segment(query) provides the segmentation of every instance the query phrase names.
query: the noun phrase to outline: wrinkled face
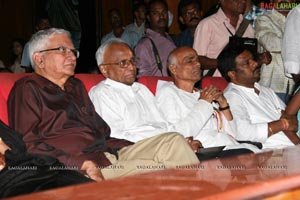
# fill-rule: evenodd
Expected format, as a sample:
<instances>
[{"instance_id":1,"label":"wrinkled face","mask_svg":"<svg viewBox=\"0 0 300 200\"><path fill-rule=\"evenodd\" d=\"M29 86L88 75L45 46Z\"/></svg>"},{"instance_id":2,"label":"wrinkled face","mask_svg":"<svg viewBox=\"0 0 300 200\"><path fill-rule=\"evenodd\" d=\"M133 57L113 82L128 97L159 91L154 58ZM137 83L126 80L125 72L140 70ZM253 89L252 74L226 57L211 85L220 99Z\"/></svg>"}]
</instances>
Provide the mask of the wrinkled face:
<instances>
[{"instance_id":1,"label":"wrinkled face","mask_svg":"<svg viewBox=\"0 0 300 200\"><path fill-rule=\"evenodd\" d=\"M169 66L171 72L174 76L174 79L178 81L190 81L194 83L195 83L200 80L201 76L200 63L198 57L198 56L195 50L189 47L180 47L176 53L174 55L176 56L177 60L177 64L173 66Z\"/></svg>"},{"instance_id":2,"label":"wrinkled face","mask_svg":"<svg viewBox=\"0 0 300 200\"><path fill-rule=\"evenodd\" d=\"M200 10L198 5L194 3L193 3L186 6L182 9L182 16L180 18L181 23L185 24L188 27L197 27L198 24L201 19L202 14Z\"/></svg>"},{"instance_id":3,"label":"wrinkled face","mask_svg":"<svg viewBox=\"0 0 300 200\"><path fill-rule=\"evenodd\" d=\"M76 64L76 58L75 54L71 51L67 50L66 49L74 49L74 46L70 38L67 34L56 34L49 40L46 48L40 50L54 49L58 47L65 47L65 50L66 51L58 50L52 50L41 52L34 52L33 58L35 65L35 72L51 80L56 80L69 78L70 76L74 75L74 72Z\"/></svg>"},{"instance_id":4,"label":"wrinkled face","mask_svg":"<svg viewBox=\"0 0 300 200\"><path fill-rule=\"evenodd\" d=\"M118 44L111 44L106 50L104 54L103 60L103 64L99 65L100 70L104 76L118 82L120 82L127 85L132 85L136 78L136 68L134 55L131 49L125 44L121 44L117 43Z\"/></svg>"},{"instance_id":5,"label":"wrinkled face","mask_svg":"<svg viewBox=\"0 0 300 200\"><path fill-rule=\"evenodd\" d=\"M150 24L150 27L155 30L156 29L167 28L168 22L168 9L164 6L165 5L159 2L153 3L149 10L148 20Z\"/></svg>"},{"instance_id":6,"label":"wrinkled face","mask_svg":"<svg viewBox=\"0 0 300 200\"><path fill-rule=\"evenodd\" d=\"M236 64L234 71L228 73L231 73L230 77L232 82L241 85L248 87L251 87L256 82L260 79L260 67L259 67L257 62L254 60L253 56L249 51L245 50L245 51L238 56L237 56L235 60Z\"/></svg>"},{"instance_id":7,"label":"wrinkled face","mask_svg":"<svg viewBox=\"0 0 300 200\"><path fill-rule=\"evenodd\" d=\"M121 14L117 11L115 10L111 12L109 16L111 24L114 29L114 27L118 27L122 26L122 21Z\"/></svg>"},{"instance_id":8,"label":"wrinkled face","mask_svg":"<svg viewBox=\"0 0 300 200\"><path fill-rule=\"evenodd\" d=\"M221 6L224 12L229 12L233 14L243 14L245 12L246 6L246 0L221 0L220 3L221 1Z\"/></svg>"}]
</instances>

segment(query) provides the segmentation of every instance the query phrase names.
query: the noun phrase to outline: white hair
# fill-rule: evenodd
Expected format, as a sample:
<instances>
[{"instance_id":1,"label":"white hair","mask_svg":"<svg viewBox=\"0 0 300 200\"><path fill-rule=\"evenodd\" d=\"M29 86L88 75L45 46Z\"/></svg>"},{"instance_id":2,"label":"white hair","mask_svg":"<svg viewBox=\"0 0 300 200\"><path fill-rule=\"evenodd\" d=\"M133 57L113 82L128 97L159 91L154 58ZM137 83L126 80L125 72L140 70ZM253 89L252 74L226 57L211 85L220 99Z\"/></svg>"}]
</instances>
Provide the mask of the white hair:
<instances>
[{"instance_id":1,"label":"white hair","mask_svg":"<svg viewBox=\"0 0 300 200\"><path fill-rule=\"evenodd\" d=\"M97 50L95 54L95 57L97 61L97 65L99 66L99 65L103 64L104 54L105 53L107 48L113 44L124 44L128 46L130 48L127 43L123 41L124 40L118 38L114 38L114 39L109 40L101 45Z\"/></svg>"},{"instance_id":2,"label":"white hair","mask_svg":"<svg viewBox=\"0 0 300 200\"><path fill-rule=\"evenodd\" d=\"M28 48L30 61L33 68L33 69L35 68L35 64L33 60L33 54L36 52L43 50L48 47L49 43L49 40L55 35L61 34L65 34L69 36L71 39L71 36L69 32L63 29L52 28L48 28L50 29L41 30L35 33L31 38L28 44Z\"/></svg>"}]
</instances>

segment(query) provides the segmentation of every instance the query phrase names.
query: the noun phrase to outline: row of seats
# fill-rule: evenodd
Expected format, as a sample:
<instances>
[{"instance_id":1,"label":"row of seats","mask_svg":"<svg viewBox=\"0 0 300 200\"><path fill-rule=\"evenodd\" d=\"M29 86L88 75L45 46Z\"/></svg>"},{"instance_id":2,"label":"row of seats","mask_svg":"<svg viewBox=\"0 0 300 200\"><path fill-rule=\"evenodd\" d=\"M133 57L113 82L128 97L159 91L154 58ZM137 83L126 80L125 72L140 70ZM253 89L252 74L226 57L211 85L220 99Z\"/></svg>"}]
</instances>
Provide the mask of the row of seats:
<instances>
[{"instance_id":1,"label":"row of seats","mask_svg":"<svg viewBox=\"0 0 300 200\"><path fill-rule=\"evenodd\" d=\"M31 74L27 73L19 74L9 73L0 73L0 78L1 82L0 89L0 119L5 123L8 125L7 101L9 94L15 82L22 77L26 76ZM99 74L76 74L75 77L81 80L85 86L87 90L88 91L89 91L91 87L95 85L106 78L103 75ZM156 87L158 80L173 81L172 77L163 77L149 76L139 77L138 81L148 87L151 92L155 95L156 89ZM227 84L227 82L224 78L220 77L205 77L202 82L202 87L205 87L212 84L218 86L222 91L226 88Z\"/></svg>"}]
</instances>

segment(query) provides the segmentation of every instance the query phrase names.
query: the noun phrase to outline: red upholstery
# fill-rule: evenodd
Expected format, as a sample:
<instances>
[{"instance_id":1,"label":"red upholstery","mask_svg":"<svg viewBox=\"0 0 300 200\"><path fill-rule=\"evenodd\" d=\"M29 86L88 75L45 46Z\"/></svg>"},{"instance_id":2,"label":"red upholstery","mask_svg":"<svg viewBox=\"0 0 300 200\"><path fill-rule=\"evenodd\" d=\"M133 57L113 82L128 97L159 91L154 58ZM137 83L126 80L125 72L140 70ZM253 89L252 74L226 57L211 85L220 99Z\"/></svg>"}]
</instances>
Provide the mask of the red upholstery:
<instances>
[{"instance_id":1,"label":"red upholstery","mask_svg":"<svg viewBox=\"0 0 300 200\"><path fill-rule=\"evenodd\" d=\"M158 80L173 81L173 78L169 76L165 77L153 76L143 76L138 79L138 82L143 84L148 87L151 92L155 95L156 91L156 88Z\"/></svg>"},{"instance_id":2,"label":"red upholstery","mask_svg":"<svg viewBox=\"0 0 300 200\"><path fill-rule=\"evenodd\" d=\"M228 83L224 77L210 77L206 76L208 77L204 77L202 81L202 88L204 88L210 85L214 85L218 87L219 87L223 92L226 87L227 87Z\"/></svg>"},{"instance_id":3,"label":"red upholstery","mask_svg":"<svg viewBox=\"0 0 300 200\"><path fill-rule=\"evenodd\" d=\"M104 80L106 78L101 74L75 74L75 77L81 80L84 84L87 91L89 91L91 88L93 86L99 83L99 82Z\"/></svg>"},{"instance_id":4,"label":"red upholstery","mask_svg":"<svg viewBox=\"0 0 300 200\"><path fill-rule=\"evenodd\" d=\"M31 74L27 73L20 74L6 73L0 73L0 79L1 83L0 88L0 118L4 123L8 124L7 102L8 96L16 80L20 79L20 78ZM105 79L103 75L97 74L76 74L75 77L79 78L84 84L87 90L88 92L92 86L95 85L101 81Z\"/></svg>"}]
</instances>

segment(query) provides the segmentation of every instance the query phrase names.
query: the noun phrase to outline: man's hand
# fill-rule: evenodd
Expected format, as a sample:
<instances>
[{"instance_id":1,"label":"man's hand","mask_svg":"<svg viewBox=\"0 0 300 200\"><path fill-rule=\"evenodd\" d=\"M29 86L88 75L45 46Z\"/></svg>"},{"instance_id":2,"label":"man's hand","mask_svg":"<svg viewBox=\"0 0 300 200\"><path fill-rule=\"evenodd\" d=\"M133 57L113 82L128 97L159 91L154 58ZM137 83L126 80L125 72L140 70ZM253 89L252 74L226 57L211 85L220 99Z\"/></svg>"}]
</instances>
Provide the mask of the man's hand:
<instances>
[{"instance_id":1,"label":"man's hand","mask_svg":"<svg viewBox=\"0 0 300 200\"><path fill-rule=\"evenodd\" d=\"M5 169L6 162L5 164L5 159L4 155L6 150L10 150L10 149L3 141L1 137L0 140L0 172L4 167Z\"/></svg>"},{"instance_id":2,"label":"man's hand","mask_svg":"<svg viewBox=\"0 0 300 200\"><path fill-rule=\"evenodd\" d=\"M193 140L193 137L187 137L186 140L190 146L191 148L194 152L198 152L200 148L204 148L203 147L200 141L196 140Z\"/></svg>"},{"instance_id":3,"label":"man's hand","mask_svg":"<svg viewBox=\"0 0 300 200\"><path fill-rule=\"evenodd\" d=\"M105 179L104 178L100 170L101 169L98 169L96 164L93 161L88 160L84 161L84 162L81 168L81 170L83 170L87 172L85 173L89 176L88 177L98 182L100 182Z\"/></svg>"},{"instance_id":4,"label":"man's hand","mask_svg":"<svg viewBox=\"0 0 300 200\"><path fill-rule=\"evenodd\" d=\"M268 52L265 52L258 54L258 66L262 66L260 65L265 64L267 65L271 63L272 59L272 54L271 56L270 52L266 51Z\"/></svg>"},{"instance_id":5,"label":"man's hand","mask_svg":"<svg viewBox=\"0 0 300 200\"><path fill-rule=\"evenodd\" d=\"M298 130L298 123L297 116L295 115L288 115L284 113L283 113L281 117L281 120L287 120L288 122L288 127L287 131L292 131L297 132Z\"/></svg>"},{"instance_id":6,"label":"man's hand","mask_svg":"<svg viewBox=\"0 0 300 200\"><path fill-rule=\"evenodd\" d=\"M200 99L201 99L205 100L210 103L215 100L220 98L221 94L222 96L222 91L217 87L213 85L211 85L203 89L202 90L200 96L199 100Z\"/></svg>"}]
</instances>

